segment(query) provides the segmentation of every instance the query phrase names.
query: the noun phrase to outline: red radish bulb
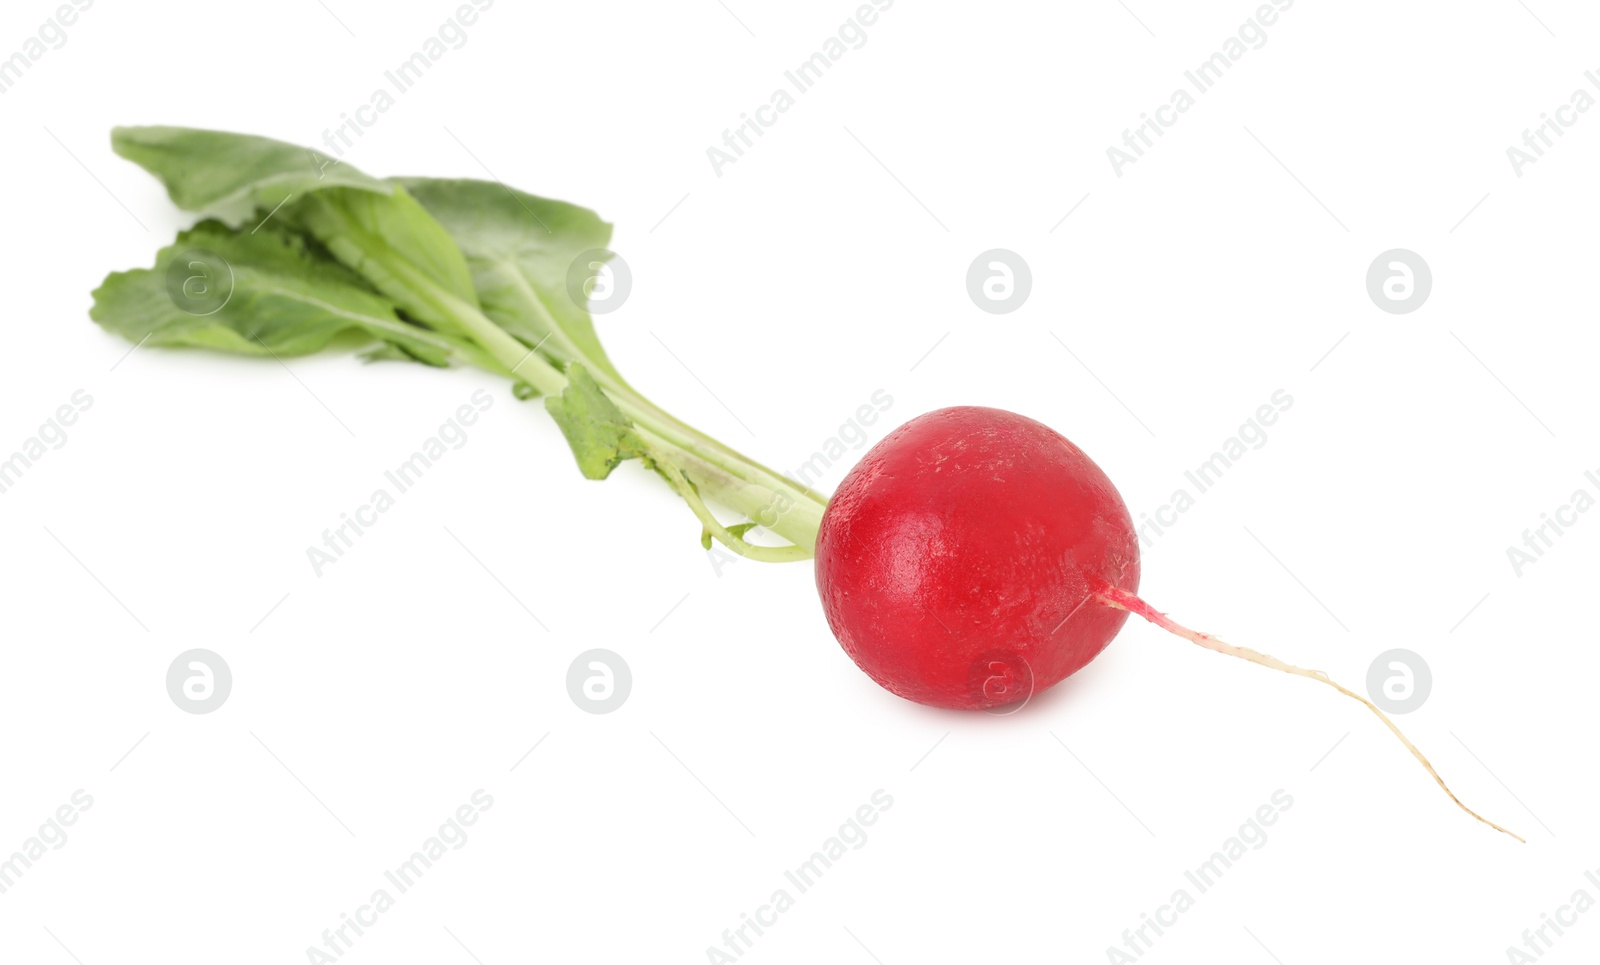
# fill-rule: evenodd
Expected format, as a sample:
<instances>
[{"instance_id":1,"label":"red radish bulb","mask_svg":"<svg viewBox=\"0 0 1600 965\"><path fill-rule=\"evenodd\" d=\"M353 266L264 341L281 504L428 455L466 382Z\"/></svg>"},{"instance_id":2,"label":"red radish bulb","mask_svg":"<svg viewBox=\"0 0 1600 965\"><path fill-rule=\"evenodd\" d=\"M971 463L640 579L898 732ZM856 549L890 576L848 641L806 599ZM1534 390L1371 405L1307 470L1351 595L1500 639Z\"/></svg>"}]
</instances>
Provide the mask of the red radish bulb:
<instances>
[{"instance_id":1,"label":"red radish bulb","mask_svg":"<svg viewBox=\"0 0 1600 965\"><path fill-rule=\"evenodd\" d=\"M1004 410L955 406L927 413L903 425L873 447L845 477L823 514L816 541L815 576L830 628L850 657L879 684L903 698L947 709L987 709L1015 704L1077 672L1107 646L1131 612L1204 648L1327 685L1363 704L1379 717L1464 812L1520 841L1520 837L1465 807L1416 747L1375 704L1324 675L1180 626L1136 595L1140 572L1137 534L1122 499L1102 470L1069 440L1037 421Z\"/></svg>"},{"instance_id":2,"label":"red radish bulb","mask_svg":"<svg viewBox=\"0 0 1600 965\"><path fill-rule=\"evenodd\" d=\"M1057 683L1083 667L1108 645L1127 618L1127 611L1088 603L1106 585L1138 590L1139 548L1131 518L1117 490L1099 467L1065 437L1033 419L993 408L955 407L929 412L903 425L871 449L840 484L823 517L816 549L816 578L831 629L852 659L881 686L909 700L946 708L983 709L1010 704Z\"/></svg>"}]
</instances>

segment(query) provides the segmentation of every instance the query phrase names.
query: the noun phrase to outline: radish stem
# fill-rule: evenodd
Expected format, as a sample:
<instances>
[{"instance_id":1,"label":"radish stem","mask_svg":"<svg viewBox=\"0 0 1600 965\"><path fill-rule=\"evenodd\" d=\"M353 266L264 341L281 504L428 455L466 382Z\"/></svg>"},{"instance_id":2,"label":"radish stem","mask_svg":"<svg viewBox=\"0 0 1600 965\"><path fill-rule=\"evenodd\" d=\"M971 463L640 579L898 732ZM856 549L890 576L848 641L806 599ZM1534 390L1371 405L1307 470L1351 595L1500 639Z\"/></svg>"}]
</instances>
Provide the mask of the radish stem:
<instances>
[{"instance_id":1,"label":"radish stem","mask_svg":"<svg viewBox=\"0 0 1600 965\"><path fill-rule=\"evenodd\" d=\"M1195 631L1178 624L1134 594L1116 587L1106 586L1095 595L1097 602L1137 614L1156 626L1214 652L1239 658L1271 669L1321 682L1362 703L1378 717L1422 765L1457 806L1477 820L1524 843L1526 839L1485 818L1465 805L1447 785L1428 760L1387 715L1369 700L1328 678L1323 672L1301 668L1251 649L1232 645L1207 634Z\"/></svg>"},{"instance_id":2,"label":"radish stem","mask_svg":"<svg viewBox=\"0 0 1600 965\"><path fill-rule=\"evenodd\" d=\"M668 482L688 504L709 535L745 558L766 562L790 562L809 559L813 556L812 548L798 544L776 547L753 544L736 535L717 520L700 496L696 485L685 472L663 469L663 474ZM668 465L651 453L658 466Z\"/></svg>"}]
</instances>

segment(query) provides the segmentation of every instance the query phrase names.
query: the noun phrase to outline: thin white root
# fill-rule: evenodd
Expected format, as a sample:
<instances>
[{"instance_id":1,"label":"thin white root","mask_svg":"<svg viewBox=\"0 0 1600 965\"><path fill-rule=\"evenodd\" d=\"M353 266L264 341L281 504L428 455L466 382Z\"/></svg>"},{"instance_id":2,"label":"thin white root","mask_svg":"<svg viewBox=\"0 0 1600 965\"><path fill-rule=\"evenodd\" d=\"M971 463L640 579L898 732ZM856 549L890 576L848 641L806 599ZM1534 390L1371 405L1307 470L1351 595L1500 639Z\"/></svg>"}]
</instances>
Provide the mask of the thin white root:
<instances>
[{"instance_id":1,"label":"thin white root","mask_svg":"<svg viewBox=\"0 0 1600 965\"><path fill-rule=\"evenodd\" d=\"M1270 669L1318 681L1363 704L1396 736L1457 806L1480 822L1525 843L1525 839L1502 826L1485 818L1465 805L1448 786L1428 760L1387 715L1369 700L1334 681L1321 671L1309 670L1288 664L1278 659L1248 648L1231 645L1208 634L1197 632L1176 623L1134 594L1114 587L1109 587L1100 591L1096 598L1102 604L1135 613L1153 624L1211 651L1239 658Z\"/></svg>"}]
</instances>

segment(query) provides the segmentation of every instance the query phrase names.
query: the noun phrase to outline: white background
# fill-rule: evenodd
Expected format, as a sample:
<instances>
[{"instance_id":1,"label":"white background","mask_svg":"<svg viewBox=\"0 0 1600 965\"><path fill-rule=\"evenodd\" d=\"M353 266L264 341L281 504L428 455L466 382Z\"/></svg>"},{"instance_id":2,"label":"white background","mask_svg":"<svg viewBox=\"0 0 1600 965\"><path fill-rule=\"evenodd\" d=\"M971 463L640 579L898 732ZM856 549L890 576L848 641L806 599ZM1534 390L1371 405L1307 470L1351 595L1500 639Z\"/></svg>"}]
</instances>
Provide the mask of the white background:
<instances>
[{"instance_id":1,"label":"white background","mask_svg":"<svg viewBox=\"0 0 1600 965\"><path fill-rule=\"evenodd\" d=\"M6 340L0 359L0 451L10 453L79 388L95 400L69 437L0 498L0 853L19 847L79 787L95 798L69 835L0 898L0 960L20 962L297 962L479 787L495 799L469 837L343 955L346 962L699 961L880 787L896 802L853 850L743 955L747 962L1099 961L1280 787L1296 802L1254 850L1143 956L1148 962L1499 962L1600 867L1594 783L1596 513L1517 577L1505 554L1596 470L1593 275L1599 112L1589 113L1519 179L1505 151L1600 68L1600 14L1572 0L1299 3L1142 160L1116 177L1105 153L1253 13L1253 2L899 3L739 161L716 177L705 152L851 16L853 3L498 4L344 158L371 173L489 177L598 209L635 276L632 298L598 325L622 372L668 409L781 469L799 465L880 388L895 402L870 435L940 405L1014 408L1060 429L1106 468L1136 516L1155 509L1278 388L1294 408L1145 555L1143 595L1180 620L1363 687L1373 657L1398 646L1426 656L1435 691L1403 724L1465 801L1529 838L1524 847L1458 812L1369 713L1325 688L1224 659L1134 622L1093 665L1009 718L935 711L889 696L856 669L828 634L806 565L712 567L686 508L634 466L602 485L582 480L551 421L487 375L321 356L280 364L127 346L88 321L89 293L108 271L147 264L184 222L153 179L109 151L114 124L225 127L314 145L454 12L445 0L185 4L97 2L0 101ZM474 432L320 579L304 554L478 388L496 400ZM967 264L994 246L1018 251L1033 267L1033 296L1013 315L980 313L964 292ZM233 668L233 696L212 715L183 714L163 687L168 663L193 646L217 650ZM1412 315L1381 313L1364 290L1368 263L1395 246L1417 250L1433 268L1432 298ZM567 664L594 646L627 658L635 690L617 713L586 715L566 695ZM0 12L0 55L20 49L54 5L17 0ZM1600 952L1600 913L1588 912L1543 959L1579 963Z\"/></svg>"}]
</instances>

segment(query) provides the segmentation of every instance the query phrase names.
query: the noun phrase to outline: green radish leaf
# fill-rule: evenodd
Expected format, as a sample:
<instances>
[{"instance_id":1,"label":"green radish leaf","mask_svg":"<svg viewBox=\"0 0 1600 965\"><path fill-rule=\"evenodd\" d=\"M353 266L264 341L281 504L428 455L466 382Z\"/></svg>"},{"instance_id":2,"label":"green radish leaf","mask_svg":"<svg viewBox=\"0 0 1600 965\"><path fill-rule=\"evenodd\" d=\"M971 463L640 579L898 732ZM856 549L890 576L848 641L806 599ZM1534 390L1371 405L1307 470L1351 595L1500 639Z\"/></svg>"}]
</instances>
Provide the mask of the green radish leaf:
<instances>
[{"instance_id":1,"label":"green radish leaf","mask_svg":"<svg viewBox=\"0 0 1600 965\"><path fill-rule=\"evenodd\" d=\"M207 213L238 227L260 209L272 210L287 199L338 186L383 195L393 193L393 185L314 151L265 137L177 127L119 127L112 131L112 145L117 154L140 165L162 181L174 202L184 210Z\"/></svg>"},{"instance_id":2,"label":"green radish leaf","mask_svg":"<svg viewBox=\"0 0 1600 965\"><path fill-rule=\"evenodd\" d=\"M322 350L339 335L354 332L376 339L411 359L435 366L447 365L453 357L472 358L477 350L466 343L409 324L398 317L391 302L369 288L360 277L309 248L302 236L269 226L250 234L209 219L180 234L175 243L159 251L154 268L114 273L93 293L92 318L103 327L134 342L160 346L191 346L249 355L299 356Z\"/></svg>"},{"instance_id":3,"label":"green radish leaf","mask_svg":"<svg viewBox=\"0 0 1600 965\"><path fill-rule=\"evenodd\" d=\"M184 209L214 215L237 225L253 214L259 224L287 223L314 236L342 263L358 273L412 317L442 331L462 334L461 314L478 309L472 274L450 234L403 190L390 181L378 179L294 145L254 136L184 128L117 128L113 133L113 149L162 180L174 202Z\"/></svg>"},{"instance_id":4,"label":"green radish leaf","mask_svg":"<svg viewBox=\"0 0 1600 965\"><path fill-rule=\"evenodd\" d=\"M465 179L396 178L451 235L466 258L483 310L492 320L527 343L567 362L578 362L619 382L624 381L600 344L586 305L569 290L569 276L579 255L607 248L613 228L590 209L529 194L494 182Z\"/></svg>"},{"instance_id":5,"label":"green radish leaf","mask_svg":"<svg viewBox=\"0 0 1600 965\"><path fill-rule=\"evenodd\" d=\"M563 432L585 477L596 480L605 480L622 461L647 455L645 445L629 419L607 396L582 365L574 364L567 368L568 383L559 396L546 397L546 407Z\"/></svg>"},{"instance_id":6,"label":"green radish leaf","mask_svg":"<svg viewBox=\"0 0 1600 965\"><path fill-rule=\"evenodd\" d=\"M405 190L397 187L388 195L347 188L334 188L313 193L285 207L278 217L314 236L343 264L355 271L414 318L440 330L464 335L462 314L477 310L478 302L471 271L450 234Z\"/></svg>"}]
</instances>

